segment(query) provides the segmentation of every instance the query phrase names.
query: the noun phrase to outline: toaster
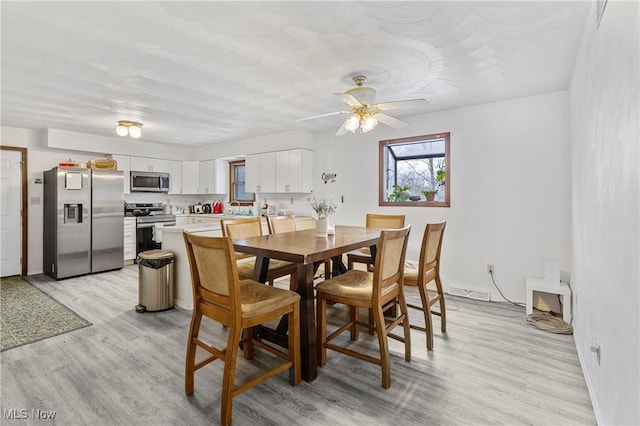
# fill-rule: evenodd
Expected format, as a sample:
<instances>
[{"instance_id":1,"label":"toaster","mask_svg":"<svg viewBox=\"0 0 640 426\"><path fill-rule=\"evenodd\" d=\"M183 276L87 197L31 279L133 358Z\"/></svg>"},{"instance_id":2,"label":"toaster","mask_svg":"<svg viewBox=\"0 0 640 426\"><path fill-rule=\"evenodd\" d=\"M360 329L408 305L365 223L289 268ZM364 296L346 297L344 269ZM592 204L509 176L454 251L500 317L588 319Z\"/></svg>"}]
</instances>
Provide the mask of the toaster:
<instances>
[{"instance_id":1,"label":"toaster","mask_svg":"<svg viewBox=\"0 0 640 426\"><path fill-rule=\"evenodd\" d=\"M201 214L204 213L204 206L200 204L196 205L193 205L192 208L193 213L197 214Z\"/></svg>"}]
</instances>

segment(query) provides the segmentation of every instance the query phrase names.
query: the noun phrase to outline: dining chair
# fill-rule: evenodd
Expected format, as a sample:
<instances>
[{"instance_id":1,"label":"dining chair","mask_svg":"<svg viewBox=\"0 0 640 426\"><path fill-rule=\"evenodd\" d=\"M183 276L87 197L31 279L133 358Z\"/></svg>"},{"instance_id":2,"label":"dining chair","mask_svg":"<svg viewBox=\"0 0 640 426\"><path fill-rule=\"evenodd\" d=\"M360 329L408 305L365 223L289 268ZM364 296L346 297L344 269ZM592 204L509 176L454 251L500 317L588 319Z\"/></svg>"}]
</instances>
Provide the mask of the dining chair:
<instances>
[{"instance_id":1,"label":"dining chair","mask_svg":"<svg viewBox=\"0 0 640 426\"><path fill-rule=\"evenodd\" d=\"M221 219L221 227L223 236L227 236L233 239L241 238L245 238L263 235L262 225L262 221L260 217L249 217L247 218L231 218ZM296 264L289 262L270 258L266 280L272 287L275 279L290 275L290 289L295 288L296 280ZM255 263L255 256L248 254L236 252L237 266L240 279L253 279Z\"/></svg>"},{"instance_id":2,"label":"dining chair","mask_svg":"<svg viewBox=\"0 0 640 426\"><path fill-rule=\"evenodd\" d=\"M295 215L287 215L283 216L268 216L267 219L270 233L272 234L297 231L311 229L315 229L315 219L309 217L295 218ZM331 261L328 259L321 263L324 269L322 275L325 279L330 278L331 270Z\"/></svg>"},{"instance_id":3,"label":"dining chair","mask_svg":"<svg viewBox=\"0 0 640 426\"><path fill-rule=\"evenodd\" d=\"M301 375L299 334L300 330L299 303L301 297L293 291L266 286L250 279L239 280L231 237L204 237L186 233L183 234L190 266L194 303L187 345L185 373L185 394L192 395L194 391L195 371L218 359L224 362L221 401L221 424L226 425L231 423L233 398L268 379L286 370L290 370L290 382L295 386L300 383ZM243 347L244 359L253 359L255 347L260 347L285 361L265 372L259 373L236 387L235 376L239 345ZM254 337L252 327L283 316L288 317L288 348L286 352L269 345ZM221 348L201 340L198 336L203 315L227 327L226 347ZM212 355L196 363L195 359L198 346Z\"/></svg>"},{"instance_id":4,"label":"dining chair","mask_svg":"<svg viewBox=\"0 0 640 426\"><path fill-rule=\"evenodd\" d=\"M369 228L375 228L398 229L404 227L405 219L405 215L370 214L370 213L366 215L365 226ZM353 269L355 263L364 263L368 271L372 271L375 257L373 256L369 247L358 249L347 253L348 269Z\"/></svg>"},{"instance_id":5,"label":"dining chair","mask_svg":"<svg viewBox=\"0 0 640 426\"><path fill-rule=\"evenodd\" d=\"M267 216L267 220L269 231L272 234L290 232L296 231L296 221L294 215L283 215L281 216Z\"/></svg>"},{"instance_id":6,"label":"dining chair","mask_svg":"<svg viewBox=\"0 0 640 426\"><path fill-rule=\"evenodd\" d=\"M381 231L373 272L358 270L349 270L343 274L317 284L317 321L318 365L324 367L327 361L326 350L331 349L353 357L379 365L382 370L382 387L388 389L391 383L388 337L403 342L405 347L405 360L409 361L411 357L410 329L406 303L403 290L403 279L405 258L410 225L400 229L388 229ZM348 329L350 331L350 340L358 340L358 311L361 307L373 311L373 322L378 339L379 351L379 358L354 350L351 344L348 348L330 342ZM338 303L348 305L350 310L349 321L327 336L327 302ZM400 312L394 318L385 318L383 313L396 304L400 306ZM403 336L392 333L393 329L401 323L403 327Z\"/></svg>"},{"instance_id":7,"label":"dining chair","mask_svg":"<svg viewBox=\"0 0 640 426\"><path fill-rule=\"evenodd\" d=\"M412 328L426 332L426 345L428 350L433 350L433 326L432 315L441 316L441 332L446 333L446 317L445 300L440 275L440 264L441 250L446 221L436 223L426 224L418 261L405 261L404 286L418 286L422 307L407 303L407 307L423 311L425 327L411 324ZM439 301L439 312L430 308Z\"/></svg>"}]
</instances>

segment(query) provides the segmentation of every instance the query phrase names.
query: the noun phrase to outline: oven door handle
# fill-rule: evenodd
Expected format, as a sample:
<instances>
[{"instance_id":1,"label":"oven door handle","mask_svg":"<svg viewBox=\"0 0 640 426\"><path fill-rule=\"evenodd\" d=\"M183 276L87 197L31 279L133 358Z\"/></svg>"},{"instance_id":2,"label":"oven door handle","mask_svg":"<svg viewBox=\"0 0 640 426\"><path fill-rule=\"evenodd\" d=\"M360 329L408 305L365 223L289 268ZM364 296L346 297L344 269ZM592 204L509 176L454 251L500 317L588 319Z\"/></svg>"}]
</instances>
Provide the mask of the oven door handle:
<instances>
[{"instance_id":1,"label":"oven door handle","mask_svg":"<svg viewBox=\"0 0 640 426\"><path fill-rule=\"evenodd\" d=\"M154 227L154 223L138 223L137 226L137 228L149 228ZM158 223L163 223L165 227L166 226L175 226L176 224L176 222L155 222Z\"/></svg>"}]
</instances>

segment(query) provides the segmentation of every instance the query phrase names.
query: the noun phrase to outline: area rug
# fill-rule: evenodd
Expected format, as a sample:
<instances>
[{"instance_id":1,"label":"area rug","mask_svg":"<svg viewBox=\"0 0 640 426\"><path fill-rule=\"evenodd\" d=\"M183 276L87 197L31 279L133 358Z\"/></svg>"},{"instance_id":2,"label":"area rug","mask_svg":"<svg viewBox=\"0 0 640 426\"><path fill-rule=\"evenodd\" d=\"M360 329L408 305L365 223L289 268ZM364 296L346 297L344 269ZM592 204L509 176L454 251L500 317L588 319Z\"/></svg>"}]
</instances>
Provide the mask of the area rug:
<instances>
[{"instance_id":1,"label":"area rug","mask_svg":"<svg viewBox=\"0 0 640 426\"><path fill-rule=\"evenodd\" d=\"M88 321L82 318L70 309L19 277L10 277L0 279L0 352L13 348L69 332L91 325Z\"/></svg>"}]
</instances>

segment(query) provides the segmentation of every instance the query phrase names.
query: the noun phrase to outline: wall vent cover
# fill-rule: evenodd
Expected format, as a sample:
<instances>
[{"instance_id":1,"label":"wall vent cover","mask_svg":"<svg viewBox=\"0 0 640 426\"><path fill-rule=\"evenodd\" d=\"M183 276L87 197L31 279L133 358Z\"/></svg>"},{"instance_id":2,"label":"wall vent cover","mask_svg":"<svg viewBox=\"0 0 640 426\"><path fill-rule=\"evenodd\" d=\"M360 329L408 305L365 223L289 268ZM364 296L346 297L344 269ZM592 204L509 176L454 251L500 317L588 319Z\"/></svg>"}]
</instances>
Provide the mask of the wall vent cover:
<instances>
[{"instance_id":1,"label":"wall vent cover","mask_svg":"<svg viewBox=\"0 0 640 426\"><path fill-rule=\"evenodd\" d=\"M448 294L456 296L459 296L472 299L484 301L490 301L490 293L486 291L461 287L453 285L450 285L448 289Z\"/></svg>"}]
</instances>

